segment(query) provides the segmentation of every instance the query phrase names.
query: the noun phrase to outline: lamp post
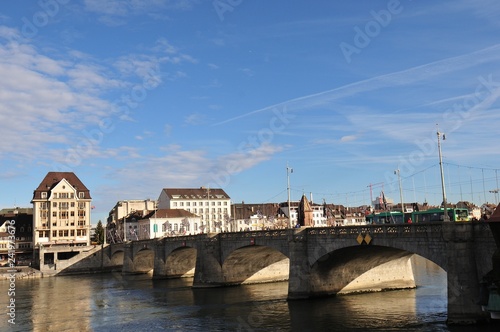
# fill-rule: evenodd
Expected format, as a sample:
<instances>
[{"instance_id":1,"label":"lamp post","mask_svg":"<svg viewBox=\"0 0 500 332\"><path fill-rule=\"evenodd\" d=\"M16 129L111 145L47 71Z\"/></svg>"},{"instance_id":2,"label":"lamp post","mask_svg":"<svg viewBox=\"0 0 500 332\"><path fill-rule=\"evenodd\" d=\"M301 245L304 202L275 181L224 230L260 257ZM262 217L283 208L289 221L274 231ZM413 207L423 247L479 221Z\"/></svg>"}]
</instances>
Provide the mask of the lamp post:
<instances>
[{"instance_id":1,"label":"lamp post","mask_svg":"<svg viewBox=\"0 0 500 332\"><path fill-rule=\"evenodd\" d=\"M440 139L442 134L443 140L445 140L445 134L441 133L438 128L437 133L437 140L439 157L439 161L441 178L441 182L443 201L443 206L444 210L443 221L445 222L449 222L450 220L447 211L447 203L445 187L445 182L443 168L442 156Z\"/></svg>"},{"instance_id":2,"label":"lamp post","mask_svg":"<svg viewBox=\"0 0 500 332\"><path fill-rule=\"evenodd\" d=\"M401 179L400 173L400 169L399 168L394 171L394 174L397 174L398 177L399 189L400 194L401 210L403 218L403 224L404 222L404 214L405 210L403 200L402 184Z\"/></svg>"},{"instance_id":3,"label":"lamp post","mask_svg":"<svg viewBox=\"0 0 500 332\"><path fill-rule=\"evenodd\" d=\"M287 173L287 186L288 202L287 200L288 206L288 213L289 225L292 229L293 228L291 219L291 215L290 196L290 178L289 174L292 173L293 173L293 169L288 166L288 162L287 165L286 169Z\"/></svg>"}]
</instances>

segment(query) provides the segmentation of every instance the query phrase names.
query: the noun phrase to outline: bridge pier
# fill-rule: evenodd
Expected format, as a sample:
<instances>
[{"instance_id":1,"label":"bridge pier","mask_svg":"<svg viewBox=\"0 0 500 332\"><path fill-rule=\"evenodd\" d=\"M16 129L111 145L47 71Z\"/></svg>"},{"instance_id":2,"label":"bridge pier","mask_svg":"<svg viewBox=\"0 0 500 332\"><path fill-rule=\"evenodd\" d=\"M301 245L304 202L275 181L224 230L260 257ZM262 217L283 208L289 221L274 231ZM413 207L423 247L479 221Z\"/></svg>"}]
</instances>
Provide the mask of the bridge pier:
<instances>
[{"instance_id":1,"label":"bridge pier","mask_svg":"<svg viewBox=\"0 0 500 332\"><path fill-rule=\"evenodd\" d=\"M451 325L461 325L474 324L486 321L490 315L482 311L478 302L480 298L480 290L479 283L482 272L478 270L477 261L475 256L476 248L474 229L469 224L443 223L443 238L446 243L447 268L448 302L448 318L447 323Z\"/></svg>"},{"instance_id":2,"label":"bridge pier","mask_svg":"<svg viewBox=\"0 0 500 332\"><path fill-rule=\"evenodd\" d=\"M290 252L290 267L289 274L288 297L289 300L304 299L311 297L311 267L308 262L308 250L306 236L302 233L295 234L289 243Z\"/></svg>"},{"instance_id":3,"label":"bridge pier","mask_svg":"<svg viewBox=\"0 0 500 332\"><path fill-rule=\"evenodd\" d=\"M167 277L168 276L167 272L165 252L165 241L159 241L156 245L154 251L154 259L153 278L156 279L162 279Z\"/></svg>"},{"instance_id":4,"label":"bridge pier","mask_svg":"<svg viewBox=\"0 0 500 332\"><path fill-rule=\"evenodd\" d=\"M198 240L196 244L198 253L196 260L196 264L193 283L193 288L219 287L224 285L224 281L222 269L221 256L220 239L219 235L213 236L208 235Z\"/></svg>"},{"instance_id":5,"label":"bridge pier","mask_svg":"<svg viewBox=\"0 0 500 332\"><path fill-rule=\"evenodd\" d=\"M131 274L135 273L134 267L133 254L133 246L132 242L128 242L123 245L123 248L124 252L123 259L122 274Z\"/></svg>"}]
</instances>

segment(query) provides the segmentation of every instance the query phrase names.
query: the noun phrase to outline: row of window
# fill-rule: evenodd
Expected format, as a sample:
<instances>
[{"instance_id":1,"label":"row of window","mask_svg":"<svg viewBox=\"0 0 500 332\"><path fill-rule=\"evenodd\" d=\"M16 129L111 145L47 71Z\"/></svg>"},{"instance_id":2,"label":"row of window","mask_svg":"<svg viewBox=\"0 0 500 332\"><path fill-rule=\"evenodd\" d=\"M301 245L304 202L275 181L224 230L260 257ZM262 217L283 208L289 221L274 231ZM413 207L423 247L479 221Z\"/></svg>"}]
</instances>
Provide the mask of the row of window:
<instances>
[{"instance_id":1,"label":"row of window","mask_svg":"<svg viewBox=\"0 0 500 332\"><path fill-rule=\"evenodd\" d=\"M52 238L61 237L74 237L76 233L76 236L86 236L87 232L87 230L83 229L79 229L77 230L53 230L52 233ZM49 237L50 232L48 231L39 231L39 238L44 238Z\"/></svg>"},{"instance_id":2,"label":"row of window","mask_svg":"<svg viewBox=\"0 0 500 332\"><path fill-rule=\"evenodd\" d=\"M53 198L66 199L70 198L73 199L74 199L74 193L53 193ZM48 192L42 192L41 194L41 198L47 198L48 196ZM85 193L83 192L79 192L78 194L78 198L85 198Z\"/></svg>"},{"instance_id":3,"label":"row of window","mask_svg":"<svg viewBox=\"0 0 500 332\"><path fill-rule=\"evenodd\" d=\"M195 214L199 213L202 214L206 214L210 213L210 208L192 208L194 209L187 208L186 210ZM223 213L228 214L228 208L217 208L217 211L216 208L212 208L211 214L212 213L219 213L219 214Z\"/></svg>"},{"instance_id":4,"label":"row of window","mask_svg":"<svg viewBox=\"0 0 500 332\"><path fill-rule=\"evenodd\" d=\"M207 201L205 202L172 202L172 206L176 207L179 206L181 207L186 206L209 206L209 202ZM225 201L224 202L218 201L212 201L210 202L212 206L223 206L221 205L227 206L229 202Z\"/></svg>"},{"instance_id":5,"label":"row of window","mask_svg":"<svg viewBox=\"0 0 500 332\"><path fill-rule=\"evenodd\" d=\"M52 226L57 227L57 226L62 227L67 226L65 227L75 226L75 222L74 220L68 221L70 220L59 220L59 225L57 225L57 221L52 221ZM78 220L78 226L84 226L86 225L86 221L84 220ZM43 222L42 224L41 222L41 227L43 228L48 227L46 226L51 224Z\"/></svg>"},{"instance_id":6,"label":"row of window","mask_svg":"<svg viewBox=\"0 0 500 332\"><path fill-rule=\"evenodd\" d=\"M32 247L31 244L32 243L21 243L16 246L16 249L28 249ZM0 243L0 249L8 249L9 247L9 245L7 244Z\"/></svg>"},{"instance_id":7,"label":"row of window","mask_svg":"<svg viewBox=\"0 0 500 332\"><path fill-rule=\"evenodd\" d=\"M65 209L74 208L75 206L75 202L53 202L52 205L53 208ZM43 202L41 203L40 204L40 209L43 210L47 210L48 206L47 202ZM85 209L86 207L86 203L84 202L78 202L78 209Z\"/></svg>"}]
</instances>

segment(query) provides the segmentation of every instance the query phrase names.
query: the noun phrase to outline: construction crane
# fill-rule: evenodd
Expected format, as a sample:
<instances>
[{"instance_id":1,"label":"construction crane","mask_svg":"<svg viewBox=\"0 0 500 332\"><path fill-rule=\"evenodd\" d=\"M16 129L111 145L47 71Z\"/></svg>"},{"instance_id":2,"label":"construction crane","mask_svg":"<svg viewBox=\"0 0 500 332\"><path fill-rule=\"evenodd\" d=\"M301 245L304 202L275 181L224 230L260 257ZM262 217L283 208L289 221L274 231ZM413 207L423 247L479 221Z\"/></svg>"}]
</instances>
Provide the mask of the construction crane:
<instances>
[{"instance_id":1,"label":"construction crane","mask_svg":"<svg viewBox=\"0 0 500 332\"><path fill-rule=\"evenodd\" d=\"M376 187L381 185L382 186L382 190L383 190L383 186L384 182L378 182L380 183L372 184L370 183L367 187L371 188L370 189L370 206L374 207L373 206L373 196L372 191L373 193L373 187Z\"/></svg>"}]
</instances>

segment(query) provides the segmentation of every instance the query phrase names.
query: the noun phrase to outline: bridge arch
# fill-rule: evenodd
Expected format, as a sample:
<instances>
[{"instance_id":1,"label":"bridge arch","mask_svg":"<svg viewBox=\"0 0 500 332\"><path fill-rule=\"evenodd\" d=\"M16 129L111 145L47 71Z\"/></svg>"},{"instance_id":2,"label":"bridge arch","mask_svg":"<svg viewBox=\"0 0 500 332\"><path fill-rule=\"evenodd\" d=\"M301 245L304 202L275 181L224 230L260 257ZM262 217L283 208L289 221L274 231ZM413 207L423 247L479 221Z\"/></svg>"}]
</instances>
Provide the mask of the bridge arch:
<instances>
[{"instance_id":1,"label":"bridge arch","mask_svg":"<svg viewBox=\"0 0 500 332\"><path fill-rule=\"evenodd\" d=\"M110 266L123 266L124 256L125 253L123 249L119 250L116 250L111 253L110 262Z\"/></svg>"},{"instance_id":2,"label":"bridge arch","mask_svg":"<svg viewBox=\"0 0 500 332\"><path fill-rule=\"evenodd\" d=\"M259 283L288 280L289 276L289 270L290 262L289 258L280 251L275 248L262 245L248 245L233 250L225 259L222 264L222 269L223 283L227 285L245 284L252 283Z\"/></svg>"},{"instance_id":3,"label":"bridge arch","mask_svg":"<svg viewBox=\"0 0 500 332\"><path fill-rule=\"evenodd\" d=\"M154 266L154 261L155 253L153 249L146 247L147 248L142 248L137 251L133 256L133 273L147 273L153 270Z\"/></svg>"},{"instance_id":4,"label":"bridge arch","mask_svg":"<svg viewBox=\"0 0 500 332\"><path fill-rule=\"evenodd\" d=\"M352 246L338 249L328 253L319 258L311 267L310 280L311 291L317 296L336 294L343 293L374 291L393 289L397 289L414 288L416 285L414 279L411 261L412 253L399 249L381 246Z\"/></svg>"},{"instance_id":5,"label":"bridge arch","mask_svg":"<svg viewBox=\"0 0 500 332\"><path fill-rule=\"evenodd\" d=\"M168 278L189 277L193 277L195 270L197 255L197 249L192 247L186 246L179 246L168 253L164 261L164 269L163 276Z\"/></svg>"}]
</instances>

